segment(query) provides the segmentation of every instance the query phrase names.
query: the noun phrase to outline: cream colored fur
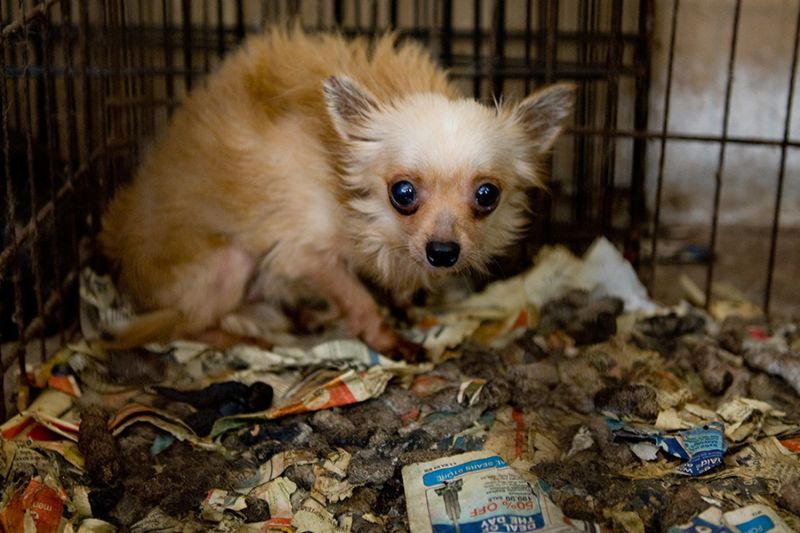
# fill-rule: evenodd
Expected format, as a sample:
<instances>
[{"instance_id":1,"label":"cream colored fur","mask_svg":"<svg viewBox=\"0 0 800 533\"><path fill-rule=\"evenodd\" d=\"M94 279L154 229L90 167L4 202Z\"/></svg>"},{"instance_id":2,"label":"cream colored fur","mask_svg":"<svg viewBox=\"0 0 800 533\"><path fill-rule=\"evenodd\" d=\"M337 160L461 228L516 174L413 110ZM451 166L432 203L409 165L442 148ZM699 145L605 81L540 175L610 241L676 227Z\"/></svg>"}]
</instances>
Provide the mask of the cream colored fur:
<instances>
[{"instance_id":1,"label":"cream colored fur","mask_svg":"<svg viewBox=\"0 0 800 533\"><path fill-rule=\"evenodd\" d=\"M535 94L514 107L488 108L461 97L418 44L397 44L391 35L371 43L360 38L350 42L339 35L310 35L298 30L276 30L251 39L200 86L174 115L166 132L156 142L130 185L119 191L103 220L101 242L104 252L117 265L120 284L142 311L176 310L174 324L152 328L155 341L195 334L217 326L222 317L253 301L292 302L306 292L321 295L346 314L351 332L380 350L394 352L403 341L384 323L374 301L357 277L367 277L401 301L438 276L469 268L479 269L515 239L527 219L525 190L539 184L536 167L541 155L551 147L572 104L572 86L558 85ZM422 199L417 213L403 216L391 206L387 189L400 178L413 181ZM458 261L452 268L434 268L426 261L425 246L429 240L457 241L462 248ZM502 189L498 207L487 216L477 216L474 207L475 187L488 181Z\"/></svg>"}]
</instances>

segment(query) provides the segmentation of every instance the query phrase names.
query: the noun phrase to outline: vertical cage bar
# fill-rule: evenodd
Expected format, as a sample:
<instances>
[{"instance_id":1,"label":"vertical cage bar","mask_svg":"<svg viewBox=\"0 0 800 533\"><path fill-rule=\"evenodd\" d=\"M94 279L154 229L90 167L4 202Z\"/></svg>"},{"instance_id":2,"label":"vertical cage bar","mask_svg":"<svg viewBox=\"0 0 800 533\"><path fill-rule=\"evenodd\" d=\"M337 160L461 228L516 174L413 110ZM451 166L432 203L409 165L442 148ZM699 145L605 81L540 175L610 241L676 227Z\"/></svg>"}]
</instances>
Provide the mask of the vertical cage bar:
<instances>
[{"instance_id":1,"label":"vertical cage bar","mask_svg":"<svg viewBox=\"0 0 800 533\"><path fill-rule=\"evenodd\" d=\"M23 110L26 126L23 126L27 159L27 181L30 194L30 219L32 230L29 240L30 244L29 253L32 269L32 277L37 314L42 313L44 308L44 303L42 291L43 279L39 250L42 244L37 213L39 204L39 192L36 181L37 174L35 164L33 130L34 118L31 97L33 90L31 80L32 75L28 67L23 71ZM42 46L31 35L31 24L24 24L25 43L23 47L23 65L37 65L38 59L35 48ZM42 136L42 130L47 127L43 119L43 112L38 115L39 128L38 135ZM35 89L37 101L44 99L40 81ZM44 339L40 335L39 344L40 357L44 358L45 348ZM20 306L24 305L20 299Z\"/></svg>"},{"instance_id":2,"label":"vertical cage bar","mask_svg":"<svg viewBox=\"0 0 800 533\"><path fill-rule=\"evenodd\" d=\"M202 5L202 37L203 59L203 71L207 74L210 70L210 52L212 44L211 43L211 29L209 12L210 8L209 4L209 0L203 0ZM142 27L144 24L144 19L142 19Z\"/></svg>"},{"instance_id":3,"label":"vertical cage bar","mask_svg":"<svg viewBox=\"0 0 800 533\"><path fill-rule=\"evenodd\" d=\"M174 67L173 62L172 29L172 14L171 3L167 0L162 0L162 25L163 52L165 75L165 88L168 106L167 109L168 116L172 114L172 103L175 97ZM221 49L220 54L224 53L224 28L220 36L222 40L220 45ZM222 9L222 1L219 5L220 12Z\"/></svg>"},{"instance_id":4,"label":"vertical cage bar","mask_svg":"<svg viewBox=\"0 0 800 533\"><path fill-rule=\"evenodd\" d=\"M587 217L588 192L586 185L589 166L589 156L587 152L588 140L586 134L576 134L573 143L574 156L573 162L572 220L579 225L585 225ZM589 68L589 51L592 41L592 35L590 25L590 2L579 2L578 21L578 26L583 37L578 46L578 64L585 68ZM580 80L579 91L576 97L574 115L578 124L582 126L588 126L590 122L588 114L587 103L589 96L589 83L585 78Z\"/></svg>"},{"instance_id":5,"label":"vertical cage bar","mask_svg":"<svg viewBox=\"0 0 800 533\"><path fill-rule=\"evenodd\" d=\"M8 116L10 105L1 105L0 110L2 114L2 147L4 155L5 197L5 215L6 224L3 229L5 246L13 247L18 251L9 258L9 265L0 265L3 270L11 270L11 286L13 294L13 303L12 320L16 329L16 336L21 345L25 344L23 319L21 312L21 292L20 288L21 268L18 258L23 255L19 250L15 228L17 198L12 177L10 140ZM0 39L0 101L9 102L8 89L8 78L6 74L6 47L9 46L10 55L14 58L13 47L9 45L10 36ZM0 359L3 363L2 367L3 371L0 377L0 390L3 394L0 400L0 413L4 421L6 416L5 403L5 393L3 387L6 368L4 359ZM25 376L25 365L24 350L19 350L17 354L21 376Z\"/></svg>"},{"instance_id":6,"label":"vertical cage bar","mask_svg":"<svg viewBox=\"0 0 800 533\"><path fill-rule=\"evenodd\" d=\"M191 90L193 78L192 73L192 57L193 53L192 38L192 28L193 30L191 0L182 0L181 4L182 12L182 26L183 48L183 60L185 72L184 74L185 84L187 92Z\"/></svg>"},{"instance_id":7,"label":"vertical cage bar","mask_svg":"<svg viewBox=\"0 0 800 533\"><path fill-rule=\"evenodd\" d=\"M396 29L398 26L398 0L390 0L389 5L389 19L390 29Z\"/></svg>"},{"instance_id":8,"label":"vertical cage bar","mask_svg":"<svg viewBox=\"0 0 800 533\"><path fill-rule=\"evenodd\" d=\"M525 4L524 55L524 62L526 70L524 81L524 91L526 95L531 91L531 80L532 76L531 67L532 28L532 0L526 0Z\"/></svg>"},{"instance_id":9,"label":"vertical cage bar","mask_svg":"<svg viewBox=\"0 0 800 533\"><path fill-rule=\"evenodd\" d=\"M647 130L649 118L649 101L651 70L650 61L650 39L652 35L654 0L640 0L639 5L638 35L634 50L634 66L636 70L634 86L634 130L640 133ZM646 204L645 187L647 163L647 140L638 138L633 141L631 169L631 188L629 192L629 226L625 246L625 254L635 267L639 266L642 234L642 228L646 218Z\"/></svg>"},{"instance_id":10,"label":"vertical cage bar","mask_svg":"<svg viewBox=\"0 0 800 533\"><path fill-rule=\"evenodd\" d=\"M452 26L453 8L452 0L442 0L442 19L440 37L440 50L441 48L440 59L443 66L448 67L452 65L452 56L453 30Z\"/></svg>"},{"instance_id":11,"label":"vertical cage bar","mask_svg":"<svg viewBox=\"0 0 800 533\"><path fill-rule=\"evenodd\" d=\"M606 59L607 84L606 97L604 108L604 120L601 159L601 169L600 174L602 182L601 191L601 232L607 236L612 228L615 190L615 169L616 141L609 135L617 129L617 117L619 94L619 69L621 64L622 46L621 38L622 14L622 0L613 0L610 15L610 34L608 39Z\"/></svg>"},{"instance_id":12,"label":"vertical cage bar","mask_svg":"<svg viewBox=\"0 0 800 533\"><path fill-rule=\"evenodd\" d=\"M547 29L545 35L545 83L551 83L554 81L556 76L557 48L558 16L559 7L558 0L547 0L546 5L546 19Z\"/></svg>"},{"instance_id":13,"label":"vertical cage bar","mask_svg":"<svg viewBox=\"0 0 800 533\"><path fill-rule=\"evenodd\" d=\"M131 42L131 35L128 29L128 23L127 10L124 1L120 1L118 6L119 32L118 42L119 46L119 92L114 95L117 100L123 104L118 110L118 114L123 120L120 131L125 131L122 138L126 142L132 138L138 138L140 134L141 103L136 99L135 82L133 71L133 54ZM128 158L129 163L136 159L138 152L138 143L129 143Z\"/></svg>"},{"instance_id":14,"label":"vertical cage bar","mask_svg":"<svg viewBox=\"0 0 800 533\"><path fill-rule=\"evenodd\" d=\"M236 0L236 30L235 28L236 42L241 43L244 39L246 34L245 17L244 8L244 4L243 0Z\"/></svg>"},{"instance_id":15,"label":"vertical cage bar","mask_svg":"<svg viewBox=\"0 0 800 533\"><path fill-rule=\"evenodd\" d=\"M545 83L551 83L555 80L556 74L556 61L558 56L557 45L558 19L559 7L558 0L546 0L546 4L542 3L544 10L544 18L540 21L540 25L546 24L545 41L545 47L543 51L545 58ZM552 241L554 237L552 229L553 225L554 211L553 207L554 203L552 195L548 194L545 197L545 230L548 240ZM553 172L553 157L549 156L546 163L548 171L548 178L552 176Z\"/></svg>"},{"instance_id":16,"label":"vertical cage bar","mask_svg":"<svg viewBox=\"0 0 800 533\"><path fill-rule=\"evenodd\" d=\"M741 12L741 0L736 0L734 11L733 24L728 65L721 138L720 143L718 166L715 176L715 184L711 230L709 249L711 257L707 270L705 293L705 305L707 309L710 304L711 299L714 271L718 225L721 191L727 143L731 101L736 53L738 38L739 23Z\"/></svg>"},{"instance_id":17,"label":"vertical cage bar","mask_svg":"<svg viewBox=\"0 0 800 533\"><path fill-rule=\"evenodd\" d=\"M780 160L777 181L776 192L770 236L770 248L768 257L767 276L764 291L763 308L765 313L769 313L777 248L778 234L785 175L787 151L791 127L791 112L793 107L795 87L795 80L797 72L798 52L800 45L800 6L799 4L795 30L788 91L782 144L781 145Z\"/></svg>"},{"instance_id":18,"label":"vertical cage bar","mask_svg":"<svg viewBox=\"0 0 800 533\"><path fill-rule=\"evenodd\" d=\"M108 16L109 28L111 40L108 47L110 51L109 72L109 91L105 97L111 98L112 102L119 101L120 97L125 95L125 76L123 69L125 51L123 29L123 17L121 11L125 9L122 0L113 0L109 3ZM110 128L107 132L116 143L121 143L127 140L128 123L126 110L117 106L106 106ZM120 164L121 157L118 153L109 154L110 158L111 179L110 188L107 192L110 198L117 188L122 174Z\"/></svg>"},{"instance_id":19,"label":"vertical cage bar","mask_svg":"<svg viewBox=\"0 0 800 533\"><path fill-rule=\"evenodd\" d=\"M678 18L680 4L680 0L673 0L667 64L666 85L663 104L664 108L660 136L660 149L656 182L655 200L651 241L650 273L649 288L652 293L656 279L662 196L665 163L666 159L667 137L671 101L672 81Z\"/></svg>"},{"instance_id":20,"label":"vertical cage bar","mask_svg":"<svg viewBox=\"0 0 800 533\"><path fill-rule=\"evenodd\" d=\"M95 165L91 164L92 153L95 149L95 126L92 92L92 82L90 78L89 71L92 60L91 52L92 48L89 38L90 30L89 10L86 2L80 2L79 7L78 39L81 52L81 83L84 130L82 138L82 150L88 166L88 173L87 180L89 184L86 188L90 213L90 231L94 233L99 229L101 214L99 199L102 195L97 191L102 188L102 160Z\"/></svg>"},{"instance_id":21,"label":"vertical cage bar","mask_svg":"<svg viewBox=\"0 0 800 533\"><path fill-rule=\"evenodd\" d=\"M493 55L491 63L492 69L491 82L493 98L498 99L503 95L505 76L505 54L506 32L506 9L505 0L496 0L493 11L492 24L492 29Z\"/></svg>"},{"instance_id":22,"label":"vertical cage bar","mask_svg":"<svg viewBox=\"0 0 800 533\"><path fill-rule=\"evenodd\" d=\"M86 191L77 182L75 172L80 163L78 140L81 133L78 128L77 113L77 100L75 92L75 84L76 72L74 58L72 11L71 2L66 2L62 7L62 37L65 49L66 76L64 81L65 85L67 140L67 157L64 169L68 183L72 184L65 202L69 228L64 230L68 232L69 249L72 256L72 263L67 270L80 271L80 262L79 237L80 233L79 222L79 205L80 191ZM65 338L62 331L62 344ZM69 312L67 308L61 312ZM84 130L89 128L85 125Z\"/></svg>"},{"instance_id":23,"label":"vertical cage bar","mask_svg":"<svg viewBox=\"0 0 800 533\"><path fill-rule=\"evenodd\" d=\"M225 39L224 9L224 0L217 0L216 10L217 22L216 30L217 32L217 54L220 59L224 55L226 50Z\"/></svg>"},{"instance_id":24,"label":"vertical cage bar","mask_svg":"<svg viewBox=\"0 0 800 533\"><path fill-rule=\"evenodd\" d=\"M54 60L52 45L53 36L51 32L50 10L45 13L42 29L42 83L44 90L44 109L46 129L47 165L47 171L48 181L46 185L49 192L48 199L53 208L49 216L49 226L46 230L47 239L42 243L42 247L48 246L52 255L52 270L47 272L53 276L51 290L59 309L57 320L62 343L64 339L64 318L61 312L62 292L62 281L64 277L64 272L62 261L61 233L56 220L60 207L56 197L57 184L55 163L61 152L58 145L56 120L58 115L53 76L51 70ZM42 329L41 338L42 351L40 359L45 360L45 333ZM46 308L39 308L39 315L44 322L48 319ZM44 253L41 247L36 253ZM46 279L40 279L40 283L46 283Z\"/></svg>"},{"instance_id":25,"label":"vertical cage bar","mask_svg":"<svg viewBox=\"0 0 800 533\"><path fill-rule=\"evenodd\" d=\"M112 63L111 44L108 40L111 26L111 11L108 4L109 0L104 0L101 4L101 12L99 18L100 29L97 34L104 36L99 48L102 52L97 59L102 61L104 69L100 82L99 102L96 103L100 118L100 126L102 165L98 175L98 180L101 186L102 195L97 197L105 204L114 189L115 181L113 175L112 162L110 158L110 138L112 134L110 126L110 112L107 105L107 99L111 92L111 75ZM99 213L105 212L105 205L100 205ZM101 227L99 218L96 226Z\"/></svg>"},{"instance_id":26,"label":"vertical cage bar","mask_svg":"<svg viewBox=\"0 0 800 533\"><path fill-rule=\"evenodd\" d=\"M477 99L481 98L482 73L481 62L482 33L481 20L482 0L474 0L473 5L473 24L472 47L472 62L474 70L473 83L473 97Z\"/></svg>"},{"instance_id":27,"label":"vertical cage bar","mask_svg":"<svg viewBox=\"0 0 800 533\"><path fill-rule=\"evenodd\" d=\"M333 0L333 13L335 24L337 28L341 28L343 24L344 18L344 0Z\"/></svg>"}]
</instances>

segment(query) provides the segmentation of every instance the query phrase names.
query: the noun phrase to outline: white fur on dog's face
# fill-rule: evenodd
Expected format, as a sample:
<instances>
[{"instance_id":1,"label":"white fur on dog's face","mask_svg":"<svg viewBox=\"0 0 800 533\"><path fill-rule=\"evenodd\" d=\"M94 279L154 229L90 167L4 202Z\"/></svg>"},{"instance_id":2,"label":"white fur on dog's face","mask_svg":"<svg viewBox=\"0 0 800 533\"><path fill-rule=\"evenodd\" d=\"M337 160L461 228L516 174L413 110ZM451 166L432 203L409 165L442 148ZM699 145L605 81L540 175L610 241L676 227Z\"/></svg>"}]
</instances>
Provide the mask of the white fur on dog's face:
<instances>
[{"instance_id":1,"label":"white fur on dog's face","mask_svg":"<svg viewBox=\"0 0 800 533\"><path fill-rule=\"evenodd\" d=\"M335 127L347 144L345 183L352 194L349 204L355 214L350 225L359 255L367 259L367 268L386 286L399 289L427 284L432 277L467 269L483 269L492 258L513 242L527 222L527 189L540 184L536 170L537 159L552 145L571 106L572 86L548 90L537 98L536 93L511 110L489 108L467 99L451 100L440 94L413 94L390 104L378 104L373 97L350 81L333 78L326 83L325 90ZM457 243L460 247L459 259L449 268L431 266L426 257L426 245L432 241ZM412 214L403 214L392 205L389 190L397 181L409 181L416 189L417 205ZM475 194L479 186L487 182L501 190L496 206L488 211L477 204Z\"/></svg>"}]
</instances>

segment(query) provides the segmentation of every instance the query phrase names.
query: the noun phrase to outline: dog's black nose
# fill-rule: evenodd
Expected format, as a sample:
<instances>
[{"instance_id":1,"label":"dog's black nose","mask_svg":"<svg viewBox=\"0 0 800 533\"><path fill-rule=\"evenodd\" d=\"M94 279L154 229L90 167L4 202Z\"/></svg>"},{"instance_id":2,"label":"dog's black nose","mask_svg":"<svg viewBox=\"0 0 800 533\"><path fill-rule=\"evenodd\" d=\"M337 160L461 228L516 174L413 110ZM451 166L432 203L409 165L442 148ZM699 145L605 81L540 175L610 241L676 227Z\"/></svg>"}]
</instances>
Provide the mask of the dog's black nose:
<instances>
[{"instance_id":1,"label":"dog's black nose","mask_svg":"<svg viewBox=\"0 0 800 533\"><path fill-rule=\"evenodd\" d=\"M460 247L458 243L454 242L447 242L429 241L426 246L426 254L428 262L435 267L451 267L457 262L460 251Z\"/></svg>"}]
</instances>

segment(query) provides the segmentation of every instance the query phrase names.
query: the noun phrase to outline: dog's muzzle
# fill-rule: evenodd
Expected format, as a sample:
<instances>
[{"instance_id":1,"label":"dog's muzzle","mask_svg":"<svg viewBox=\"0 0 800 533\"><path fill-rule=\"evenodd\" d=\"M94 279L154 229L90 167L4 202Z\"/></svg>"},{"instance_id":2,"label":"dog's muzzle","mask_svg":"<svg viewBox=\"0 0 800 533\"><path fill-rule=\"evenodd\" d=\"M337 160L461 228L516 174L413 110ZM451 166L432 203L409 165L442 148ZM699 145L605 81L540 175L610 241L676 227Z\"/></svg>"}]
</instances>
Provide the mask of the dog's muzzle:
<instances>
[{"instance_id":1,"label":"dog's muzzle","mask_svg":"<svg viewBox=\"0 0 800 533\"><path fill-rule=\"evenodd\" d=\"M430 265L437 267L441 267L446 268L451 267L457 262L460 251L460 245L456 242L449 242L429 241L426 246L426 257Z\"/></svg>"}]
</instances>

